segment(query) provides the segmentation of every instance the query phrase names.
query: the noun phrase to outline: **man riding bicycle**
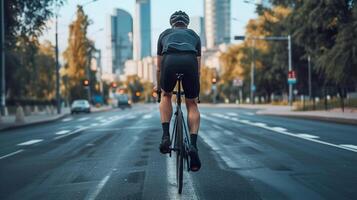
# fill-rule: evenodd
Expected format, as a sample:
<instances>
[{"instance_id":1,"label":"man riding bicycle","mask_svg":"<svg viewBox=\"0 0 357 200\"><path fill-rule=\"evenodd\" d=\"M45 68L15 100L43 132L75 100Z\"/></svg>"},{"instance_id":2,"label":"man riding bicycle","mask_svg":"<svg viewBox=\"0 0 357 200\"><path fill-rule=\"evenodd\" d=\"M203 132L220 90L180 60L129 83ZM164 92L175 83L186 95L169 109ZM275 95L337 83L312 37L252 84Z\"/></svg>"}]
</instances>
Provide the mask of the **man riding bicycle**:
<instances>
[{"instance_id":1,"label":"man riding bicycle","mask_svg":"<svg viewBox=\"0 0 357 200\"><path fill-rule=\"evenodd\" d=\"M198 154L197 145L197 138L200 122L200 115L197 104L200 89L200 85L199 81L200 75L201 43L199 36L192 30L187 28L190 21L189 17L185 12L177 11L170 16L170 25L173 27L162 32L158 40L157 53L157 81L158 79L157 88L162 90L162 95L160 105L160 111L163 133L162 140L159 148L161 153L165 154L170 152L170 145L171 145L169 129L172 115L172 103L171 99L173 90L176 84L176 73L180 73L184 74L182 84L185 95L185 102L187 110L187 119L191 143L189 151L190 161L190 167L191 171L199 171L201 164Z\"/></svg>"}]
</instances>

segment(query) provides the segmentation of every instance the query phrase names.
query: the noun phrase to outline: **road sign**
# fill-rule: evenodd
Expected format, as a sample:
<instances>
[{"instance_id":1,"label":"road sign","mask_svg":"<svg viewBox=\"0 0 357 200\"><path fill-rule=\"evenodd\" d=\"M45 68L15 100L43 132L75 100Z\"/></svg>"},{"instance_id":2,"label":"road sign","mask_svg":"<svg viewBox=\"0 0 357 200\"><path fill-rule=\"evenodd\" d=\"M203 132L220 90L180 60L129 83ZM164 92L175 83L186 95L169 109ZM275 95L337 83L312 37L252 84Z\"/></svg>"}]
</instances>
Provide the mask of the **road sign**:
<instances>
[{"instance_id":1,"label":"road sign","mask_svg":"<svg viewBox=\"0 0 357 200\"><path fill-rule=\"evenodd\" d=\"M243 81L241 79L237 78L236 77L233 81L233 86L241 87L243 85Z\"/></svg>"},{"instance_id":2,"label":"road sign","mask_svg":"<svg viewBox=\"0 0 357 200\"><path fill-rule=\"evenodd\" d=\"M290 70L288 73L288 83L291 84L296 84L296 74L294 70Z\"/></svg>"}]
</instances>

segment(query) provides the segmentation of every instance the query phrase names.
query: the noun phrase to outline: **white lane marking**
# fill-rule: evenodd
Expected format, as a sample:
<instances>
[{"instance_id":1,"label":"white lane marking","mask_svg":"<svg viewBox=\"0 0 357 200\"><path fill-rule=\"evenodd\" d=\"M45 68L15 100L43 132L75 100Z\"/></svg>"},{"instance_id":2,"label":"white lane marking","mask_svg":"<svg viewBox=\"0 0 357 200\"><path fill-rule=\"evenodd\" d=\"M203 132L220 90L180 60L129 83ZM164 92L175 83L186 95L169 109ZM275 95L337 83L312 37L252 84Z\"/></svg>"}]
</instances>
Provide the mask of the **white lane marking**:
<instances>
[{"instance_id":1,"label":"white lane marking","mask_svg":"<svg viewBox=\"0 0 357 200\"><path fill-rule=\"evenodd\" d=\"M276 131L287 131L287 129L282 127L272 127L270 128Z\"/></svg>"},{"instance_id":2,"label":"white lane marking","mask_svg":"<svg viewBox=\"0 0 357 200\"><path fill-rule=\"evenodd\" d=\"M147 114L143 116L143 119L148 119L152 118L152 115L151 114Z\"/></svg>"},{"instance_id":3,"label":"white lane marking","mask_svg":"<svg viewBox=\"0 0 357 200\"><path fill-rule=\"evenodd\" d=\"M276 132L277 133L278 133L290 136L302 139L317 143L322 144L329 146L335 147L341 149L347 150L349 151L356 152L357 154L357 149L352 149L348 147L338 145L331 143L326 142L315 139L314 138L302 137L297 134L291 133L285 130L285 131L281 129L276 129L281 127L273 127L273 128L266 126L258 126L256 127L258 127ZM238 121L242 123L254 126L256 126L255 124L256 123L251 123L250 121L244 120L235 119L234 121Z\"/></svg>"},{"instance_id":4,"label":"white lane marking","mask_svg":"<svg viewBox=\"0 0 357 200\"><path fill-rule=\"evenodd\" d=\"M257 122L253 124L256 126L263 127L268 126L264 123Z\"/></svg>"},{"instance_id":5,"label":"white lane marking","mask_svg":"<svg viewBox=\"0 0 357 200\"><path fill-rule=\"evenodd\" d=\"M235 117L239 115L236 113L230 112L228 113L227 114L227 115Z\"/></svg>"},{"instance_id":6,"label":"white lane marking","mask_svg":"<svg viewBox=\"0 0 357 200\"><path fill-rule=\"evenodd\" d=\"M117 131L129 129L131 130L132 129L144 129L155 128L159 128L156 126L139 126L137 127L131 127L115 128L107 128L91 129L87 131L92 132L101 132L105 131L103 132L108 131Z\"/></svg>"},{"instance_id":7,"label":"white lane marking","mask_svg":"<svg viewBox=\"0 0 357 200\"><path fill-rule=\"evenodd\" d=\"M56 140L57 140L68 136L74 134L78 133L84 130L88 129L88 127L84 127L86 128L80 128L78 129L63 135L58 136L53 139Z\"/></svg>"},{"instance_id":8,"label":"white lane marking","mask_svg":"<svg viewBox=\"0 0 357 200\"><path fill-rule=\"evenodd\" d=\"M296 134L301 137L306 138L318 139L320 137L318 136L313 135L303 133L299 134Z\"/></svg>"},{"instance_id":9,"label":"white lane marking","mask_svg":"<svg viewBox=\"0 0 357 200\"><path fill-rule=\"evenodd\" d=\"M86 117L83 117L77 120L80 121L84 121L90 118Z\"/></svg>"},{"instance_id":10,"label":"white lane marking","mask_svg":"<svg viewBox=\"0 0 357 200\"><path fill-rule=\"evenodd\" d=\"M22 143L16 144L19 146L23 146L35 144L43 141L43 139L32 139L34 140L30 140Z\"/></svg>"},{"instance_id":11,"label":"white lane marking","mask_svg":"<svg viewBox=\"0 0 357 200\"><path fill-rule=\"evenodd\" d=\"M98 126L98 123L94 123L92 124L90 125L92 126Z\"/></svg>"},{"instance_id":12,"label":"white lane marking","mask_svg":"<svg viewBox=\"0 0 357 200\"><path fill-rule=\"evenodd\" d=\"M20 153L24 151L25 150L21 149L20 150L10 153L0 157L0 159L2 159L15 155Z\"/></svg>"},{"instance_id":13,"label":"white lane marking","mask_svg":"<svg viewBox=\"0 0 357 200\"><path fill-rule=\"evenodd\" d=\"M88 197L84 199L91 200L95 200L98 195L102 190L109 179L113 171L112 171L102 179L99 183L94 191L87 196Z\"/></svg>"},{"instance_id":14,"label":"white lane marking","mask_svg":"<svg viewBox=\"0 0 357 200\"><path fill-rule=\"evenodd\" d=\"M226 117L222 114L218 113L213 113L210 115L217 117L222 118Z\"/></svg>"},{"instance_id":15,"label":"white lane marking","mask_svg":"<svg viewBox=\"0 0 357 200\"><path fill-rule=\"evenodd\" d=\"M248 112L244 112L244 114L252 116L254 115L254 113Z\"/></svg>"},{"instance_id":16,"label":"white lane marking","mask_svg":"<svg viewBox=\"0 0 357 200\"><path fill-rule=\"evenodd\" d=\"M224 130L224 133L230 136L233 136L234 134L235 133L229 130Z\"/></svg>"},{"instance_id":17,"label":"white lane marking","mask_svg":"<svg viewBox=\"0 0 357 200\"><path fill-rule=\"evenodd\" d=\"M208 117L204 114L200 114L200 117L204 118Z\"/></svg>"},{"instance_id":18,"label":"white lane marking","mask_svg":"<svg viewBox=\"0 0 357 200\"><path fill-rule=\"evenodd\" d=\"M137 117L135 116L127 116L126 119L135 119Z\"/></svg>"},{"instance_id":19,"label":"white lane marking","mask_svg":"<svg viewBox=\"0 0 357 200\"><path fill-rule=\"evenodd\" d=\"M67 118L66 118L61 121L63 122L67 122L73 120L73 118L71 117Z\"/></svg>"},{"instance_id":20,"label":"white lane marking","mask_svg":"<svg viewBox=\"0 0 357 200\"><path fill-rule=\"evenodd\" d=\"M354 150L357 150L357 146L356 145L346 144L340 144L339 146L347 148Z\"/></svg>"},{"instance_id":21,"label":"white lane marking","mask_svg":"<svg viewBox=\"0 0 357 200\"><path fill-rule=\"evenodd\" d=\"M192 181L192 177L191 179L190 172L189 174L185 168L183 172L184 173L183 180L183 186L182 190L185 191L181 194L182 195L178 194L178 190L176 178L176 159L172 159L171 160L169 156L167 156L166 163L167 167L168 195L169 199L179 200L184 199L186 199L197 200L198 198L193 186ZM186 163L184 163L184 166L186 166ZM175 155L175 154L176 153L172 154ZM172 157L175 158L175 156Z\"/></svg>"},{"instance_id":22,"label":"white lane marking","mask_svg":"<svg viewBox=\"0 0 357 200\"><path fill-rule=\"evenodd\" d=\"M70 130L62 130L55 133L57 135L62 135L70 132Z\"/></svg>"}]
</instances>

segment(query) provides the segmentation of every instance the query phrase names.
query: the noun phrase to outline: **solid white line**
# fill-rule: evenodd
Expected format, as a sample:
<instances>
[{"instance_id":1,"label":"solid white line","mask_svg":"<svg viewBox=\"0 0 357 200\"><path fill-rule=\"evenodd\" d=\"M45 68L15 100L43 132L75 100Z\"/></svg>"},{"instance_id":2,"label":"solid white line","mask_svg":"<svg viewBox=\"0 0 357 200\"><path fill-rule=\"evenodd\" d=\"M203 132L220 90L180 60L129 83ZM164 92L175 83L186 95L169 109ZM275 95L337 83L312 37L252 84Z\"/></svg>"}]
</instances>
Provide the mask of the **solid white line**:
<instances>
[{"instance_id":1,"label":"solid white line","mask_svg":"<svg viewBox=\"0 0 357 200\"><path fill-rule=\"evenodd\" d=\"M67 122L73 120L73 118L69 117L71 118L66 118L61 121L63 122Z\"/></svg>"},{"instance_id":2,"label":"solid white line","mask_svg":"<svg viewBox=\"0 0 357 200\"><path fill-rule=\"evenodd\" d=\"M20 150L10 153L0 157L0 159L2 159L15 155L24 151L25 150L21 149Z\"/></svg>"},{"instance_id":3,"label":"solid white line","mask_svg":"<svg viewBox=\"0 0 357 200\"><path fill-rule=\"evenodd\" d=\"M86 128L80 128L78 129L63 135L58 136L53 139L56 140L57 140L68 136L74 134L78 133L84 130L88 129L88 127L84 127Z\"/></svg>"},{"instance_id":4,"label":"solid white line","mask_svg":"<svg viewBox=\"0 0 357 200\"><path fill-rule=\"evenodd\" d=\"M112 173L112 170L108 175L103 178L97 186L93 193L92 193L85 199L90 200L95 200L98 195L102 190L109 179Z\"/></svg>"},{"instance_id":5,"label":"solid white line","mask_svg":"<svg viewBox=\"0 0 357 200\"><path fill-rule=\"evenodd\" d=\"M213 113L210 115L217 117L222 118L226 117L225 116L219 113Z\"/></svg>"},{"instance_id":6,"label":"solid white line","mask_svg":"<svg viewBox=\"0 0 357 200\"><path fill-rule=\"evenodd\" d=\"M78 121L84 121L90 118L86 117L83 117L83 118L78 119Z\"/></svg>"},{"instance_id":7,"label":"solid white line","mask_svg":"<svg viewBox=\"0 0 357 200\"><path fill-rule=\"evenodd\" d=\"M41 142L44 140L42 139L32 139L34 140L30 140L22 143L16 144L19 146L23 146L30 145Z\"/></svg>"},{"instance_id":8,"label":"solid white line","mask_svg":"<svg viewBox=\"0 0 357 200\"><path fill-rule=\"evenodd\" d=\"M340 144L339 146L345 147L353 150L357 150L357 146L356 145L346 144Z\"/></svg>"},{"instance_id":9,"label":"solid white line","mask_svg":"<svg viewBox=\"0 0 357 200\"><path fill-rule=\"evenodd\" d=\"M282 127L272 127L271 129L275 130L276 131L287 131L287 129Z\"/></svg>"},{"instance_id":10,"label":"solid white line","mask_svg":"<svg viewBox=\"0 0 357 200\"><path fill-rule=\"evenodd\" d=\"M252 116L254 115L254 113L248 112L244 112L244 114Z\"/></svg>"},{"instance_id":11,"label":"solid white line","mask_svg":"<svg viewBox=\"0 0 357 200\"><path fill-rule=\"evenodd\" d=\"M182 190L183 190L182 195L178 194L178 189L176 179L176 159L174 159L176 155L174 152L171 160L169 156L167 156L166 163L167 167L168 195L169 199L179 200L182 199L187 199L196 200L198 199L192 183L192 179L189 172L188 173L186 169L184 169L183 183L184 182ZM186 163L183 164L186 166Z\"/></svg>"},{"instance_id":12,"label":"solid white line","mask_svg":"<svg viewBox=\"0 0 357 200\"><path fill-rule=\"evenodd\" d=\"M62 130L55 133L57 135L62 135L70 132L70 130Z\"/></svg>"}]
</instances>

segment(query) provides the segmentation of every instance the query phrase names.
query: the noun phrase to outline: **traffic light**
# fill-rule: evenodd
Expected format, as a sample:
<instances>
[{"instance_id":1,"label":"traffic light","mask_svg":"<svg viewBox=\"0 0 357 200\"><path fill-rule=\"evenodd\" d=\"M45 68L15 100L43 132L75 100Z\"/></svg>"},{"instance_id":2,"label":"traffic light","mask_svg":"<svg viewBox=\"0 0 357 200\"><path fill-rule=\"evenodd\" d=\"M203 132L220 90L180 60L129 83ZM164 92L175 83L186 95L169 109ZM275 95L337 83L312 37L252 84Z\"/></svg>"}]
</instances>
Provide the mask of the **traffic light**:
<instances>
[{"instance_id":1,"label":"traffic light","mask_svg":"<svg viewBox=\"0 0 357 200\"><path fill-rule=\"evenodd\" d=\"M217 81L216 78L212 78L212 84L216 84Z\"/></svg>"},{"instance_id":2,"label":"traffic light","mask_svg":"<svg viewBox=\"0 0 357 200\"><path fill-rule=\"evenodd\" d=\"M89 80L88 79L84 79L82 83L84 87L85 85L85 87L89 86Z\"/></svg>"},{"instance_id":3,"label":"traffic light","mask_svg":"<svg viewBox=\"0 0 357 200\"><path fill-rule=\"evenodd\" d=\"M141 94L138 90L136 93L137 98L138 97L142 95Z\"/></svg>"},{"instance_id":4,"label":"traffic light","mask_svg":"<svg viewBox=\"0 0 357 200\"><path fill-rule=\"evenodd\" d=\"M112 88L116 88L117 86L118 85L114 82L112 82L111 85Z\"/></svg>"}]
</instances>

